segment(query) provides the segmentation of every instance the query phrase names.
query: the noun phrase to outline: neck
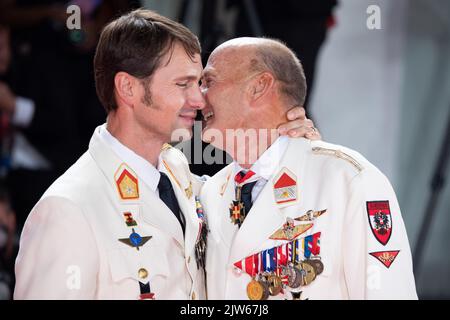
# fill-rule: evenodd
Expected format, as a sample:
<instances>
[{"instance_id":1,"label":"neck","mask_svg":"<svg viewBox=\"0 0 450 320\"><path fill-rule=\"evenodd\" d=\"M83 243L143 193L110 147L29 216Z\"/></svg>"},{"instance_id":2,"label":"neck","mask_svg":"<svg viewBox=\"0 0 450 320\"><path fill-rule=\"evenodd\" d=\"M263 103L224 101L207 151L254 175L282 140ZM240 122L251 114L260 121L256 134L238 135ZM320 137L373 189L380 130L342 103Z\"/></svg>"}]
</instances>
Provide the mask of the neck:
<instances>
[{"instance_id":1,"label":"neck","mask_svg":"<svg viewBox=\"0 0 450 320\"><path fill-rule=\"evenodd\" d=\"M272 104L260 109L261 111L267 110L270 112L261 112L257 115L251 116L246 116L246 121L242 122L246 129L240 130L235 130L236 134L231 139L227 137L225 140L226 144L226 150L235 161L242 167L248 170L274 142L279 136L277 128L283 123L286 122L285 115L282 111L283 109L276 104ZM230 139L234 142L227 146Z\"/></svg>"},{"instance_id":2,"label":"neck","mask_svg":"<svg viewBox=\"0 0 450 320\"><path fill-rule=\"evenodd\" d=\"M135 124L133 125L131 121L126 121L125 119L121 119L117 114L109 114L107 120L107 128L108 132L124 145L131 150L146 160L155 167L158 168L158 160L161 149L163 145L166 141L156 134L152 134L145 131L139 126Z\"/></svg>"},{"instance_id":3,"label":"neck","mask_svg":"<svg viewBox=\"0 0 450 320\"><path fill-rule=\"evenodd\" d=\"M279 137L277 129L246 129L244 134L240 134L233 137L233 142L226 150L230 155L242 168L249 169L261 156L275 141ZM228 138L227 141L231 141Z\"/></svg>"}]
</instances>

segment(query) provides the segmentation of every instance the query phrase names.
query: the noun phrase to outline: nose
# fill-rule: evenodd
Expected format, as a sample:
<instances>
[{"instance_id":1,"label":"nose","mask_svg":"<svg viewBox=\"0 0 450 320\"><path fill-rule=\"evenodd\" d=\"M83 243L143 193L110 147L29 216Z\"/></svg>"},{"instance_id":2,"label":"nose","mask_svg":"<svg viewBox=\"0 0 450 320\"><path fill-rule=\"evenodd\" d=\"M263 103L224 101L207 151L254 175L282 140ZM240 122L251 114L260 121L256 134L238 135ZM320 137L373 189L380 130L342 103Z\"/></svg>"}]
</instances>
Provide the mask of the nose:
<instances>
[{"instance_id":1,"label":"nose","mask_svg":"<svg viewBox=\"0 0 450 320\"><path fill-rule=\"evenodd\" d=\"M200 88L198 86L191 95L189 102L191 107L195 108L197 110L201 110L204 108L205 108L206 103L204 97Z\"/></svg>"}]
</instances>

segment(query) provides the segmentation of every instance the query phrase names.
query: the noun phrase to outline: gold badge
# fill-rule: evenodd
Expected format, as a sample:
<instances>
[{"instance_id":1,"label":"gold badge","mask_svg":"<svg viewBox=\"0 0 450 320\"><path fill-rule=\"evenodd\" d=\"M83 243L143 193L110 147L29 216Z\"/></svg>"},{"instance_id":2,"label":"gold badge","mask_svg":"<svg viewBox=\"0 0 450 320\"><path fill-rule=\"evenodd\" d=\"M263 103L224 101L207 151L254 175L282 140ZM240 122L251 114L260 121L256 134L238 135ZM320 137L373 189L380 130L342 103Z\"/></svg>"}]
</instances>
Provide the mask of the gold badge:
<instances>
[{"instance_id":1,"label":"gold badge","mask_svg":"<svg viewBox=\"0 0 450 320\"><path fill-rule=\"evenodd\" d=\"M139 197L138 179L126 165L122 164L119 169L116 173L115 178L116 183L121 199L125 200L138 199Z\"/></svg>"},{"instance_id":2,"label":"gold badge","mask_svg":"<svg viewBox=\"0 0 450 320\"><path fill-rule=\"evenodd\" d=\"M286 222L283 226L270 236L271 241L272 240L286 240L290 241L296 238L311 228L312 228L313 224L312 223L308 224L302 224L295 226L294 224L294 220L290 218L288 218Z\"/></svg>"}]
</instances>

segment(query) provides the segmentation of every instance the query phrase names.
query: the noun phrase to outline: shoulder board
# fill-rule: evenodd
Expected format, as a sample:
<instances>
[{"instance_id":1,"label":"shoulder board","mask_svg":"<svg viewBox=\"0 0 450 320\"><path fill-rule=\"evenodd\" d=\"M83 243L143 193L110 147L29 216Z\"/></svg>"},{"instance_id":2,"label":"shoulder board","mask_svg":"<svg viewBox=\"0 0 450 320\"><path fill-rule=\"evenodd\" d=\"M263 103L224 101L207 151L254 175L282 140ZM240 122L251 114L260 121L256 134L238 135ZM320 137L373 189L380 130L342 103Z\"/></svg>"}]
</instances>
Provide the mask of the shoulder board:
<instances>
[{"instance_id":1,"label":"shoulder board","mask_svg":"<svg viewBox=\"0 0 450 320\"><path fill-rule=\"evenodd\" d=\"M169 149L173 147L168 143L164 143L161 149L161 151L164 151Z\"/></svg>"},{"instance_id":2,"label":"shoulder board","mask_svg":"<svg viewBox=\"0 0 450 320\"><path fill-rule=\"evenodd\" d=\"M351 164L360 172L364 169L362 165L352 157L340 150L330 149L319 147L313 147L312 150L313 154L326 155L333 156L337 158L343 159Z\"/></svg>"}]
</instances>

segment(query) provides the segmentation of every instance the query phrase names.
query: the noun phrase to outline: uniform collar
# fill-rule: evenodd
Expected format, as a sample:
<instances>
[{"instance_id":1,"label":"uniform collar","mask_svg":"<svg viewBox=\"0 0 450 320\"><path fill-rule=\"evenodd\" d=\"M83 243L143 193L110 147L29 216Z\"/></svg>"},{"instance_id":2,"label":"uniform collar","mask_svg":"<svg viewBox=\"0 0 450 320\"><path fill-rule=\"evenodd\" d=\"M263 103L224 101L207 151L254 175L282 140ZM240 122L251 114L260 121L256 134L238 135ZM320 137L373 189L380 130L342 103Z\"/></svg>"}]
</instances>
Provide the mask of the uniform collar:
<instances>
[{"instance_id":1,"label":"uniform collar","mask_svg":"<svg viewBox=\"0 0 450 320\"><path fill-rule=\"evenodd\" d=\"M160 179L160 173L153 165L130 149L124 145L109 132L106 127L106 123L105 125L100 126L96 132L98 136L106 145L110 147L117 156L130 167L131 167L140 179L155 193Z\"/></svg>"},{"instance_id":2,"label":"uniform collar","mask_svg":"<svg viewBox=\"0 0 450 320\"><path fill-rule=\"evenodd\" d=\"M261 177L266 180L270 180L270 178L274 175L285 152L287 148L289 140L287 136L279 136L275 141L257 160L250 168L256 174L255 176ZM237 162L233 162L235 163L234 170L234 175L235 175L242 170L247 171L247 170L242 168Z\"/></svg>"}]
</instances>

